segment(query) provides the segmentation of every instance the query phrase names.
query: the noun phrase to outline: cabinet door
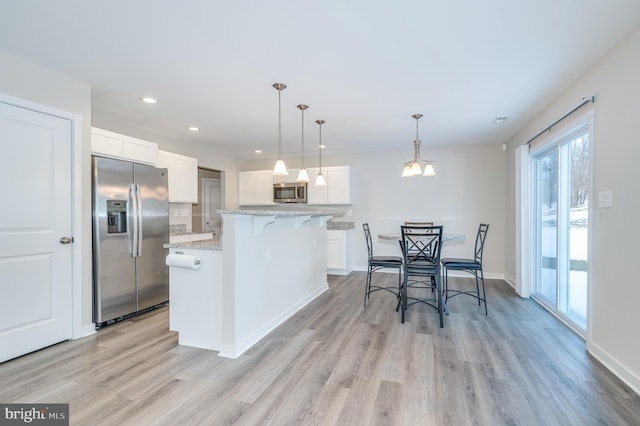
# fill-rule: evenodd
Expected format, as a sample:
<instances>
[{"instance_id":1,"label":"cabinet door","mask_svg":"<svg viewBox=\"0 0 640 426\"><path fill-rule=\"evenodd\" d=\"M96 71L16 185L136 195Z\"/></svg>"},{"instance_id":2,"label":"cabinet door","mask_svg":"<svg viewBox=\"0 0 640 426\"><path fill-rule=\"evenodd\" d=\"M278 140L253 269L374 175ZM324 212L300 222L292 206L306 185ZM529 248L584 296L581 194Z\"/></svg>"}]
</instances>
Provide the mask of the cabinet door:
<instances>
[{"instance_id":1,"label":"cabinet door","mask_svg":"<svg viewBox=\"0 0 640 426\"><path fill-rule=\"evenodd\" d=\"M346 244L344 236L344 231L337 231L327 230L327 268L334 270L346 270Z\"/></svg>"},{"instance_id":2,"label":"cabinet door","mask_svg":"<svg viewBox=\"0 0 640 426\"><path fill-rule=\"evenodd\" d=\"M197 159L194 158L159 150L157 156L155 166L161 168L167 168L169 176L169 202L192 203L198 203L198 180Z\"/></svg>"},{"instance_id":3,"label":"cabinet door","mask_svg":"<svg viewBox=\"0 0 640 426\"><path fill-rule=\"evenodd\" d=\"M198 203L198 163L196 158L189 157L177 154L174 154L173 174L174 174L173 182L174 186L174 196L175 202L186 203Z\"/></svg>"},{"instance_id":4,"label":"cabinet door","mask_svg":"<svg viewBox=\"0 0 640 426\"><path fill-rule=\"evenodd\" d=\"M119 134L101 129L95 128L91 128L91 152L94 154L99 154L114 158L123 158L123 136Z\"/></svg>"},{"instance_id":5,"label":"cabinet door","mask_svg":"<svg viewBox=\"0 0 640 426\"><path fill-rule=\"evenodd\" d=\"M258 175L253 172L238 172L238 202L239 206L248 206L253 205L257 202L258 196L258 187L257 183Z\"/></svg>"},{"instance_id":6,"label":"cabinet door","mask_svg":"<svg viewBox=\"0 0 640 426\"><path fill-rule=\"evenodd\" d=\"M175 186L173 182L174 177L173 164L173 154L169 152L159 150L157 155L155 167L160 168L166 168L168 171L168 182L169 198L169 202L174 202L175 198L174 191Z\"/></svg>"},{"instance_id":7,"label":"cabinet door","mask_svg":"<svg viewBox=\"0 0 640 426\"><path fill-rule=\"evenodd\" d=\"M123 158L131 161L153 165L156 165L157 153L158 149L157 144L139 139L124 135L123 138Z\"/></svg>"},{"instance_id":8,"label":"cabinet door","mask_svg":"<svg viewBox=\"0 0 640 426\"><path fill-rule=\"evenodd\" d=\"M330 167L327 171L328 174L327 179L327 204L351 204L350 189L350 166L341 166L339 167Z\"/></svg>"},{"instance_id":9,"label":"cabinet door","mask_svg":"<svg viewBox=\"0 0 640 426\"><path fill-rule=\"evenodd\" d=\"M278 176L272 175L273 179L273 183L289 183L296 182L297 177L299 172L299 169L293 169L289 168L288 171L289 174L285 176Z\"/></svg>"},{"instance_id":10,"label":"cabinet door","mask_svg":"<svg viewBox=\"0 0 640 426\"><path fill-rule=\"evenodd\" d=\"M318 168L308 168L308 172L310 181L307 187L307 204L327 204L327 186L316 186L315 183L319 170ZM325 175L326 180L326 168L323 168L323 175Z\"/></svg>"},{"instance_id":11,"label":"cabinet door","mask_svg":"<svg viewBox=\"0 0 640 426\"><path fill-rule=\"evenodd\" d=\"M257 201L256 205L273 205L273 175L271 170L257 172L257 177L256 181L257 187Z\"/></svg>"}]
</instances>

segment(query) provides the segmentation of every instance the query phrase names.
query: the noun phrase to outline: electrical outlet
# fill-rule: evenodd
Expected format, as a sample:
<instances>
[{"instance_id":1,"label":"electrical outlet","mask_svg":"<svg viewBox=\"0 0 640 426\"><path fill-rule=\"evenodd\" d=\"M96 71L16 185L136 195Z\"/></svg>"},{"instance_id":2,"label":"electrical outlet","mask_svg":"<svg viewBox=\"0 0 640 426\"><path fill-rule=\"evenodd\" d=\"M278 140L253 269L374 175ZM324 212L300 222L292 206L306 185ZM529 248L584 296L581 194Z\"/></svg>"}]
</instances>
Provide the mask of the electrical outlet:
<instances>
[{"instance_id":1,"label":"electrical outlet","mask_svg":"<svg viewBox=\"0 0 640 426\"><path fill-rule=\"evenodd\" d=\"M610 190L608 191L600 191L598 194L598 207L601 208L611 208L612 206L612 191Z\"/></svg>"}]
</instances>

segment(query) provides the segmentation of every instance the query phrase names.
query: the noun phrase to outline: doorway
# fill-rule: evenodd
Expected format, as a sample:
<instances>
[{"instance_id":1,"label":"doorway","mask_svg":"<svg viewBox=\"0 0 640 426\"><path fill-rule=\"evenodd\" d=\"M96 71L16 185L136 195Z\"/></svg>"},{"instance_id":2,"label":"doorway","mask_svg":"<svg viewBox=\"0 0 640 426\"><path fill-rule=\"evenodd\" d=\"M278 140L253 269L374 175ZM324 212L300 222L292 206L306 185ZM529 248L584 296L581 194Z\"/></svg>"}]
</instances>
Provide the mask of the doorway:
<instances>
[{"instance_id":1,"label":"doorway","mask_svg":"<svg viewBox=\"0 0 640 426\"><path fill-rule=\"evenodd\" d=\"M221 217L216 211L220 209L224 208L224 195L223 172L216 170L198 167L198 182L199 202L192 205L192 232L212 232L217 240L221 234L222 230Z\"/></svg>"},{"instance_id":2,"label":"doorway","mask_svg":"<svg viewBox=\"0 0 640 426\"><path fill-rule=\"evenodd\" d=\"M589 200L591 176L590 167L590 155L591 149L589 127L584 125L541 151L532 155L532 166L533 260L533 297L546 307L575 326L581 331L585 331L587 326L587 308L589 249Z\"/></svg>"}]
</instances>

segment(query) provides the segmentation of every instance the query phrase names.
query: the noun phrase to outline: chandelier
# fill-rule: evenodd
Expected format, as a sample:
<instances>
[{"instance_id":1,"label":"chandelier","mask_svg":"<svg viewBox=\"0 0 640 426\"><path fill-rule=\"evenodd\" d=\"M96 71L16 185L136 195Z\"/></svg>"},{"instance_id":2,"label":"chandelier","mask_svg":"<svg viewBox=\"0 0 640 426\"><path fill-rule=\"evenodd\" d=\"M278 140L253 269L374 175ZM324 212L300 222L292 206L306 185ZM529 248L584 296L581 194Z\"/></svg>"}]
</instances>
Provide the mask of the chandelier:
<instances>
[{"instance_id":1,"label":"chandelier","mask_svg":"<svg viewBox=\"0 0 640 426\"><path fill-rule=\"evenodd\" d=\"M425 160L421 157L420 150L420 141L418 133L418 122L422 115L423 114L415 114L411 116L416 120L416 137L414 141L414 158L408 162L404 163L404 167L402 171L402 177L411 177L422 174L424 176L435 176L436 174L431 160Z\"/></svg>"}]
</instances>

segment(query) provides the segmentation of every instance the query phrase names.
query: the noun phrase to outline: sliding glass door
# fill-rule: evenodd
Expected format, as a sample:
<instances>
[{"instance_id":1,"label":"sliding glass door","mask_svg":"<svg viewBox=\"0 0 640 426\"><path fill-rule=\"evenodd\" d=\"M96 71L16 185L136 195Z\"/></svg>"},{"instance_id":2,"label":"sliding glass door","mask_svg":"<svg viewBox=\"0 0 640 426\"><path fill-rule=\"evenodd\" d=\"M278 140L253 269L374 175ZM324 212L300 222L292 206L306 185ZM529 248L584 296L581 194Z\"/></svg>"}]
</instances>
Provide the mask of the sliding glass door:
<instances>
[{"instance_id":1,"label":"sliding glass door","mask_svg":"<svg viewBox=\"0 0 640 426\"><path fill-rule=\"evenodd\" d=\"M588 251L588 201L590 177L590 154L588 126L585 126L557 142L551 147L532 156L534 237L532 241L534 248L534 277L533 296L541 303L582 329L586 329L587 317L587 279Z\"/></svg>"}]
</instances>

